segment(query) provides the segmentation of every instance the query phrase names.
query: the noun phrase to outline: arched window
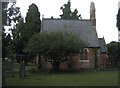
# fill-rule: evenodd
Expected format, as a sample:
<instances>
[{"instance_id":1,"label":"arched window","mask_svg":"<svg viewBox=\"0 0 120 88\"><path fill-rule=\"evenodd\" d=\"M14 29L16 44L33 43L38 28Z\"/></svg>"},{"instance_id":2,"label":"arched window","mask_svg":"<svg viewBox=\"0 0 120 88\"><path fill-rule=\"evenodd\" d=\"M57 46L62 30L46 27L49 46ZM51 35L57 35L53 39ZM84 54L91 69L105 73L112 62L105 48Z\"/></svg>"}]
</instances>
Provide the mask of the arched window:
<instances>
[{"instance_id":1,"label":"arched window","mask_svg":"<svg viewBox=\"0 0 120 88\"><path fill-rule=\"evenodd\" d=\"M84 54L84 60L88 60L88 54L89 50L86 48L85 47Z\"/></svg>"}]
</instances>

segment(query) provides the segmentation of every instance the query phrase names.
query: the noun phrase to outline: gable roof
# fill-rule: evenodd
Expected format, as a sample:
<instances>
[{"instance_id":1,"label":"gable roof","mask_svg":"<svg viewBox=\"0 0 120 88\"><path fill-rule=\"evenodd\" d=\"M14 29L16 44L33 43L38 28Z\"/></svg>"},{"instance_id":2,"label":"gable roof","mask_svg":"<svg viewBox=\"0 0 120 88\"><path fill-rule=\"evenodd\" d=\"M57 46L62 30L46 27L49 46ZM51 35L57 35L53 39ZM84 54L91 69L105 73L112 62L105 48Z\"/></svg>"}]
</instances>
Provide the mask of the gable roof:
<instances>
[{"instance_id":1,"label":"gable roof","mask_svg":"<svg viewBox=\"0 0 120 88\"><path fill-rule=\"evenodd\" d=\"M89 48L90 47L99 47L99 43L97 34L96 29L92 26L92 22L89 20L71 20L57 19L43 19L42 24L42 31L47 31L51 32L54 31L61 30L74 33L80 37L83 41L87 42Z\"/></svg>"},{"instance_id":2,"label":"gable roof","mask_svg":"<svg viewBox=\"0 0 120 88\"><path fill-rule=\"evenodd\" d=\"M99 38L100 50L101 53L107 53L108 50L107 49L106 43L104 38Z\"/></svg>"}]
</instances>

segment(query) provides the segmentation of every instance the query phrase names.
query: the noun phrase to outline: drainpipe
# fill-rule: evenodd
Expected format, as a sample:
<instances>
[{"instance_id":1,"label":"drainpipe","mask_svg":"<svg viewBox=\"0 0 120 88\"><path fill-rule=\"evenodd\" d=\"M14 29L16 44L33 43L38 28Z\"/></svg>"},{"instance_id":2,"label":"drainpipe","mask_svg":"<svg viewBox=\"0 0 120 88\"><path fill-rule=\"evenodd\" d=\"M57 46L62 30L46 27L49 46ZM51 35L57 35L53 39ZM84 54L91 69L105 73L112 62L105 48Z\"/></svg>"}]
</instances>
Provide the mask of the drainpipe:
<instances>
[{"instance_id":1,"label":"drainpipe","mask_svg":"<svg viewBox=\"0 0 120 88\"><path fill-rule=\"evenodd\" d=\"M95 63L95 70L99 70L99 55L100 57L99 53L100 55L99 48L95 48L94 51Z\"/></svg>"}]
</instances>

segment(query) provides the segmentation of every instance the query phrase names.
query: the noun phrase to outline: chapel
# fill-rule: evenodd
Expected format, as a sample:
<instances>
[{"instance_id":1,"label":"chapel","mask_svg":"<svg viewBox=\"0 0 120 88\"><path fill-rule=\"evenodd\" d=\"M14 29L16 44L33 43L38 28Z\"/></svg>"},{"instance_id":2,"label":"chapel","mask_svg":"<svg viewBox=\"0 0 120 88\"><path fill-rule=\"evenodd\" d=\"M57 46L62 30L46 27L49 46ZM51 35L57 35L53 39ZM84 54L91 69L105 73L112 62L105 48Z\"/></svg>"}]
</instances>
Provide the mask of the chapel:
<instances>
[{"instance_id":1,"label":"chapel","mask_svg":"<svg viewBox=\"0 0 120 88\"><path fill-rule=\"evenodd\" d=\"M45 32L45 31L50 32L56 31L58 30L73 33L76 35L78 35L83 41L87 43L88 46L85 48L84 53L83 55L78 54L68 58L68 61L64 62L60 64L60 69L65 70L71 69L75 70L88 69L103 69L107 68L108 61L107 50L106 43L104 38L98 38L96 27L96 11L94 2L91 2L90 5L90 19L85 19L73 20L69 20L57 18L42 18L42 28L41 30ZM41 62L47 63L46 64L46 66L44 66L45 64L42 65L43 69L51 69L52 67L52 66L49 62L45 62L43 58L41 58ZM71 3L70 0L67 1L70 3Z\"/></svg>"}]
</instances>

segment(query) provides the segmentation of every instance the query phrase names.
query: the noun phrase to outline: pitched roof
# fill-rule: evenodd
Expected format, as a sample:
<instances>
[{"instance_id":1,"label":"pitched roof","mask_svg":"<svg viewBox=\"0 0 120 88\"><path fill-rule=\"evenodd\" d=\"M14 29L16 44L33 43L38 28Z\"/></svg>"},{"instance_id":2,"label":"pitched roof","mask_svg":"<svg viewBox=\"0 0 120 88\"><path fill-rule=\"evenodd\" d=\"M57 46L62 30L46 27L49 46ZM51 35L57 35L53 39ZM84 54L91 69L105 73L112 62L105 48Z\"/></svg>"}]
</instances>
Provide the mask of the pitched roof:
<instances>
[{"instance_id":1,"label":"pitched roof","mask_svg":"<svg viewBox=\"0 0 120 88\"><path fill-rule=\"evenodd\" d=\"M107 53L107 48L106 43L104 38L99 38L100 50L101 53Z\"/></svg>"},{"instance_id":2,"label":"pitched roof","mask_svg":"<svg viewBox=\"0 0 120 88\"><path fill-rule=\"evenodd\" d=\"M95 28L93 28L92 23L90 20L71 20L57 19L43 19L42 24L42 31L50 31L48 32L54 31L61 30L74 33L80 37L83 41L87 42L89 48L90 47L99 47L99 43L97 33Z\"/></svg>"}]
</instances>

